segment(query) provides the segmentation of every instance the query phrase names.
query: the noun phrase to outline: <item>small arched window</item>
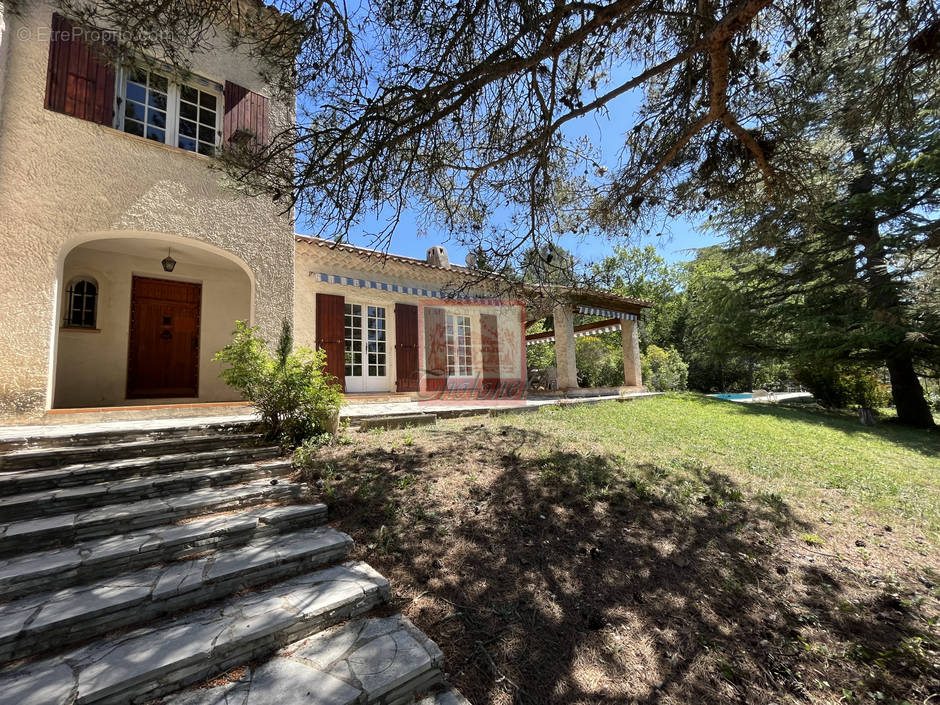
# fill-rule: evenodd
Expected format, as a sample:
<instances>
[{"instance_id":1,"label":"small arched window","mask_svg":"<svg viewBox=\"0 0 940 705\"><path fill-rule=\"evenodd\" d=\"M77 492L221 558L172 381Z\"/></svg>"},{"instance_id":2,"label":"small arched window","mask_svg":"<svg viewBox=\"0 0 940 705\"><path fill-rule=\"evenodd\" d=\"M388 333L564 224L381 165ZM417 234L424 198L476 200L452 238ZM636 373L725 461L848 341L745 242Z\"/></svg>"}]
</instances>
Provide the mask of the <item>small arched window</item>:
<instances>
[{"instance_id":1,"label":"small arched window","mask_svg":"<svg viewBox=\"0 0 940 705\"><path fill-rule=\"evenodd\" d=\"M65 319L64 323L65 327L96 328L98 285L92 278L77 278L70 283L67 290Z\"/></svg>"}]
</instances>

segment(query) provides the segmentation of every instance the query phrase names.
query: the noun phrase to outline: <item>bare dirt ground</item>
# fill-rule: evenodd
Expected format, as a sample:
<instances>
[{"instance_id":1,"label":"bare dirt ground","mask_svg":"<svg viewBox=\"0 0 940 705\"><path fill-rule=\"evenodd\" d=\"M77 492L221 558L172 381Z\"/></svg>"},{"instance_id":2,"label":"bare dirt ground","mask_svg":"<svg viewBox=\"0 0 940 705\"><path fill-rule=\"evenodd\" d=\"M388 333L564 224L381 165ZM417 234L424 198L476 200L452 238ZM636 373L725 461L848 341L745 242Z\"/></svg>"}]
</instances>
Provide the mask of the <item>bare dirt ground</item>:
<instances>
[{"instance_id":1,"label":"bare dirt ground","mask_svg":"<svg viewBox=\"0 0 940 705\"><path fill-rule=\"evenodd\" d=\"M649 703L940 703L940 655L937 632L940 597L940 562L933 537L915 522L891 522L833 489L797 494L763 491L740 472L717 468L691 456L627 462L601 445L576 448L557 442L552 419L526 418L454 420L423 429L348 434L346 443L321 449L304 475L331 506L331 523L356 539L355 558L367 560L391 581L394 605L441 646L446 658L448 677L475 705Z\"/></svg>"}]
</instances>

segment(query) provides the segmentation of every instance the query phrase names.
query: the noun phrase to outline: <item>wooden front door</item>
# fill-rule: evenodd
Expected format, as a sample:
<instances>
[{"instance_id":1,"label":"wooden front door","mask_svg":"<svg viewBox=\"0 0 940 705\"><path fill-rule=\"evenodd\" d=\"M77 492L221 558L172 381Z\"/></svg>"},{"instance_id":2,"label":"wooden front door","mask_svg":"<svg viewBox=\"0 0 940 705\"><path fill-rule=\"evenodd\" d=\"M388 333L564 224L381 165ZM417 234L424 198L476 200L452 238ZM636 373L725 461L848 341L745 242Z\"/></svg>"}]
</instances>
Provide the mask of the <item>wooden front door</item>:
<instances>
[{"instance_id":1,"label":"wooden front door","mask_svg":"<svg viewBox=\"0 0 940 705\"><path fill-rule=\"evenodd\" d=\"M419 346L418 329L418 311L417 306L408 304L398 303L395 307L395 314L396 388L398 392L411 392L418 391L418 350Z\"/></svg>"},{"instance_id":2,"label":"wooden front door","mask_svg":"<svg viewBox=\"0 0 940 705\"><path fill-rule=\"evenodd\" d=\"M201 295L201 285L197 284L133 276L128 364L127 398L197 397Z\"/></svg>"}]
</instances>

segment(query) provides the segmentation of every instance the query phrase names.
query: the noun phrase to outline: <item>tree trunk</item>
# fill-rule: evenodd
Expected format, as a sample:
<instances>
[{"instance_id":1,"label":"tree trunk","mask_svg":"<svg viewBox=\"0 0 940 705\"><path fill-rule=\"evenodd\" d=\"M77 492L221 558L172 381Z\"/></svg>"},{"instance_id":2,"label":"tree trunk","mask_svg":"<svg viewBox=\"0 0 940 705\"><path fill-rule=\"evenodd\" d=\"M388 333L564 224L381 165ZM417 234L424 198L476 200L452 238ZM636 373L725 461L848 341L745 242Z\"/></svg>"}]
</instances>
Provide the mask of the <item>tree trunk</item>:
<instances>
[{"instance_id":1,"label":"tree trunk","mask_svg":"<svg viewBox=\"0 0 940 705\"><path fill-rule=\"evenodd\" d=\"M909 354L903 352L888 359L887 365L891 381L891 390L899 421L904 424L920 428L933 428L935 424L930 408L927 402Z\"/></svg>"},{"instance_id":2,"label":"tree trunk","mask_svg":"<svg viewBox=\"0 0 940 705\"><path fill-rule=\"evenodd\" d=\"M864 246L869 284L868 307L875 321L890 329L896 341L893 348L888 347L886 363L891 381L891 390L899 421L903 424L921 428L932 428L936 425L915 371L912 356L904 340L904 327L901 323L901 312L902 308L898 282L892 278L884 243L880 236L877 220L873 207L869 206L858 218L858 240ZM849 189L853 195L870 194L873 188L872 168L868 157L861 148L854 148L853 153L853 162L866 168Z\"/></svg>"}]
</instances>

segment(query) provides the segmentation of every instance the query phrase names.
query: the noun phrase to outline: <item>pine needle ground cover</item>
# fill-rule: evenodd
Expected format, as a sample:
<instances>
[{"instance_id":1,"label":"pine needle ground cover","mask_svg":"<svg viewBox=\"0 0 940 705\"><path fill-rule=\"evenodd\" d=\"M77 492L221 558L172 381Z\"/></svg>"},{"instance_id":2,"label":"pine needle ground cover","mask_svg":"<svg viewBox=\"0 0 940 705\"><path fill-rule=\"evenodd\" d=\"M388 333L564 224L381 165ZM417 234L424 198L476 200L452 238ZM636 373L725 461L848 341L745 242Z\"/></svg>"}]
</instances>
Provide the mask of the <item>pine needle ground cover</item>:
<instances>
[{"instance_id":1,"label":"pine needle ground cover","mask_svg":"<svg viewBox=\"0 0 940 705\"><path fill-rule=\"evenodd\" d=\"M310 468L300 470L331 506L331 519L357 540L356 558L367 558L393 582L394 604L443 647L450 677L475 705L647 703L924 703L940 691L940 653L937 618L940 607L940 436L887 423L869 429L850 416L773 405L740 405L686 394L628 402L544 409L534 413L440 421L436 426L392 431L350 432L342 443L319 450Z\"/></svg>"}]
</instances>

